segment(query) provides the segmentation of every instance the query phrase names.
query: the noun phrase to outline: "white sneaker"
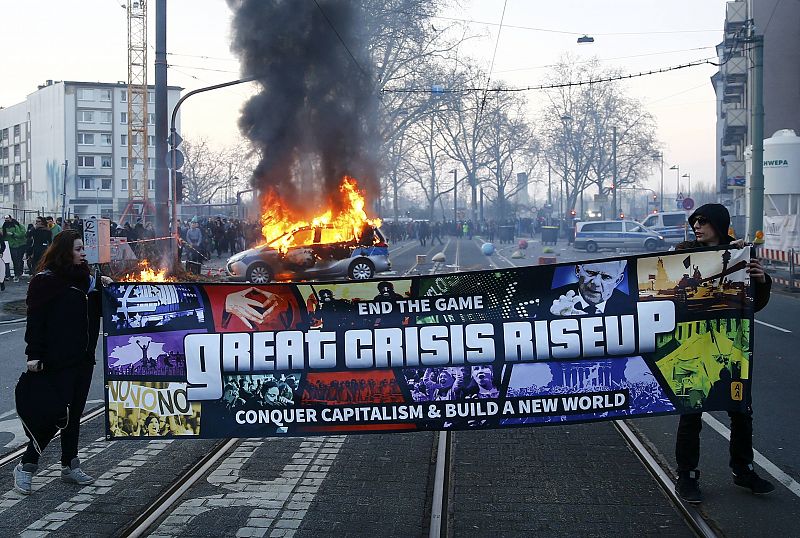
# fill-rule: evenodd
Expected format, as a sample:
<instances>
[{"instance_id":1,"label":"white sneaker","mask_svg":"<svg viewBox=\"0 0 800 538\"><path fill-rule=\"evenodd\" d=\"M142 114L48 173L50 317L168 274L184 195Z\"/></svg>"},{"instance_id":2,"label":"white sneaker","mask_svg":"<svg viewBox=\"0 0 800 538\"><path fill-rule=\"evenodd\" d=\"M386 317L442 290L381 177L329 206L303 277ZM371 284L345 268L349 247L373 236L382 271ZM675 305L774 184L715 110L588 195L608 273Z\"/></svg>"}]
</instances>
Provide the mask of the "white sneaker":
<instances>
[{"instance_id":1,"label":"white sneaker","mask_svg":"<svg viewBox=\"0 0 800 538\"><path fill-rule=\"evenodd\" d=\"M29 495L32 491L32 478L38 467L38 465L29 463L23 465L21 461L13 470L14 482L14 489L24 495Z\"/></svg>"},{"instance_id":2,"label":"white sneaker","mask_svg":"<svg viewBox=\"0 0 800 538\"><path fill-rule=\"evenodd\" d=\"M61 477L62 481L69 483L80 485L88 485L94 482L95 478L82 471L80 467L80 463L78 458L73 458L70 466L62 466Z\"/></svg>"}]
</instances>

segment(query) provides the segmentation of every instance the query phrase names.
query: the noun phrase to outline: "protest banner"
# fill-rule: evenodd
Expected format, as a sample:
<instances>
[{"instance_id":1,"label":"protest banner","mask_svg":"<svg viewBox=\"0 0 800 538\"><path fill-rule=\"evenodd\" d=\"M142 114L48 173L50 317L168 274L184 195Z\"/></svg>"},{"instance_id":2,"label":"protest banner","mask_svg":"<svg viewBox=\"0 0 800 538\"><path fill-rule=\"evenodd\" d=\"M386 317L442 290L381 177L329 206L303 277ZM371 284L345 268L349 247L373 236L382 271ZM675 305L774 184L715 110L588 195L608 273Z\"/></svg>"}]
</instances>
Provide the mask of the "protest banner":
<instances>
[{"instance_id":1,"label":"protest banner","mask_svg":"<svg viewBox=\"0 0 800 538\"><path fill-rule=\"evenodd\" d=\"M107 432L109 439L165 436L211 438L519 427L716 410L745 410L751 401L753 301L746 265L750 249L712 248L562 264L369 281L254 285L217 283L115 283L104 292L104 346L108 415Z\"/></svg>"}]
</instances>

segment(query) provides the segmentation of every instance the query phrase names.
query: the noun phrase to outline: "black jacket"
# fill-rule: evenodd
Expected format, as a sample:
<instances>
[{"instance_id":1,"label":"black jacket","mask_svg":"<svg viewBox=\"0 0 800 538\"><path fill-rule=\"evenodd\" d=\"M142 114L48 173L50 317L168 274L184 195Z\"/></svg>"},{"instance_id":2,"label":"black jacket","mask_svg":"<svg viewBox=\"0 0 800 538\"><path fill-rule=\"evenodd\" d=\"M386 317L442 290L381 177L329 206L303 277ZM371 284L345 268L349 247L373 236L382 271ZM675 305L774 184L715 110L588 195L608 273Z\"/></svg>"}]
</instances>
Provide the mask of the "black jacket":
<instances>
[{"instance_id":1,"label":"black jacket","mask_svg":"<svg viewBox=\"0 0 800 538\"><path fill-rule=\"evenodd\" d=\"M25 335L27 360L42 360L45 370L51 371L80 366L93 364L99 331L100 312L99 293L95 291L88 293L89 282L77 284L67 282L49 271L43 271L34 276L29 287L27 325Z\"/></svg>"}]
</instances>

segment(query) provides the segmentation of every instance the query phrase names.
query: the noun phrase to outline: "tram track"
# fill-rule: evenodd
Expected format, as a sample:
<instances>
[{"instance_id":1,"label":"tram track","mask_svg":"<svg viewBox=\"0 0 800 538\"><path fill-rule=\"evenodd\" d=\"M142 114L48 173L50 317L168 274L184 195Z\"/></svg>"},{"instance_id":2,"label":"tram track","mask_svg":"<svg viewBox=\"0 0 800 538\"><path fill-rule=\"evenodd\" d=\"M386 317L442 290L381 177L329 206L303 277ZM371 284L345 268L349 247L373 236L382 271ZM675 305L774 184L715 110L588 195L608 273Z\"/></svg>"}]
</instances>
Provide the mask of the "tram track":
<instances>
[{"instance_id":1,"label":"tram track","mask_svg":"<svg viewBox=\"0 0 800 538\"><path fill-rule=\"evenodd\" d=\"M611 422L620 435L644 466L690 528L699 536L703 538L714 538L719 535L708 523L698 509L690 504L683 501L677 494L669 469L664 469L656 458L652 455L636 432L635 428L631 428L627 420L616 420ZM510 267L522 267L510 259L500 256Z\"/></svg>"},{"instance_id":2,"label":"tram track","mask_svg":"<svg viewBox=\"0 0 800 538\"><path fill-rule=\"evenodd\" d=\"M16 459L22 456L26 449L27 441L20 446L7 452L0 457L0 467L7 465ZM99 416L103 415L105 408L104 406L98 406L89 411L84 413L81 417L80 422L81 425ZM56 434L54 438L58 438L60 435L60 429Z\"/></svg>"},{"instance_id":3,"label":"tram track","mask_svg":"<svg viewBox=\"0 0 800 538\"><path fill-rule=\"evenodd\" d=\"M223 439L160 493L139 515L120 530L118 536L131 537L145 536L156 524L177 507L186 493L205 476L240 443L243 439ZM446 430L438 432L434 439L435 459L431 468L434 478L430 509L429 536L437 538L449 536L452 531L448 515L453 494L451 475L455 461L454 442L457 432ZM693 506L682 502L676 493L669 470L663 468L638 436L642 436L624 420L611 422L619 434L649 473L693 532L705 538L718 536L717 532L708 524L701 513ZM21 456L24 451L24 446L0 456L0 465L4 465ZM103 414L105 406L99 406L81 416L81 425ZM461 244L456 242L454 268L460 267ZM502 257L510 266L519 267L515 262ZM447 250L450 243L449 239L442 250ZM412 267L404 276L413 271Z\"/></svg>"}]
</instances>

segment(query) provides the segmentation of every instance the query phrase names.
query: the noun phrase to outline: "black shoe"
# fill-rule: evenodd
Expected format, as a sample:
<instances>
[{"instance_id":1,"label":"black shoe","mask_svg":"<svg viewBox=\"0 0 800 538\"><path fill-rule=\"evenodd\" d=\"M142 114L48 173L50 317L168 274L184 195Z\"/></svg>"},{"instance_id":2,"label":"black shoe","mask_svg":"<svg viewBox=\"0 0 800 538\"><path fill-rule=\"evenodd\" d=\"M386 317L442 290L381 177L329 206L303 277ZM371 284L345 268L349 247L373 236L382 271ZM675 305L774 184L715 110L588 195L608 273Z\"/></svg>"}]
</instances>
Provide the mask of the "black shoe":
<instances>
[{"instance_id":1,"label":"black shoe","mask_svg":"<svg viewBox=\"0 0 800 538\"><path fill-rule=\"evenodd\" d=\"M676 487L676 492L683 501L694 504L702 502L702 493L699 487L698 482L700 474L698 470L694 470L690 471L678 471L678 479Z\"/></svg>"},{"instance_id":2,"label":"black shoe","mask_svg":"<svg viewBox=\"0 0 800 538\"><path fill-rule=\"evenodd\" d=\"M758 476L756 472L750 468L744 470L739 472L733 472L733 478L734 484L741 487L750 489L753 494L760 495L765 495L774 491L775 489L774 485L768 481Z\"/></svg>"}]
</instances>

